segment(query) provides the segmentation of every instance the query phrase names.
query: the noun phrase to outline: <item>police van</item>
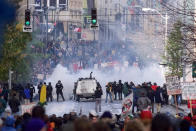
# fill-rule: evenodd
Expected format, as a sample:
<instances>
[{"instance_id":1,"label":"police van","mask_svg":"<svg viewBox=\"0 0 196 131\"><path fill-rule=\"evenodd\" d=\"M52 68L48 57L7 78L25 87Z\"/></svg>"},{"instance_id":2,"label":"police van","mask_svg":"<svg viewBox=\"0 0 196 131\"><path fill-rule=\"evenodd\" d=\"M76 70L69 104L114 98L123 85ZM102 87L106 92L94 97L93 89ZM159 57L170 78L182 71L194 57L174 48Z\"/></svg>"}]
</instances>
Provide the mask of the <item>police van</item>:
<instances>
[{"instance_id":1,"label":"police van","mask_svg":"<svg viewBox=\"0 0 196 131\"><path fill-rule=\"evenodd\" d=\"M94 100L95 96L95 92L98 85L99 84L95 78L78 78L80 79L76 82L75 89L75 94L74 94L76 98L76 101L80 101L81 98L87 98L85 99L93 98Z\"/></svg>"}]
</instances>

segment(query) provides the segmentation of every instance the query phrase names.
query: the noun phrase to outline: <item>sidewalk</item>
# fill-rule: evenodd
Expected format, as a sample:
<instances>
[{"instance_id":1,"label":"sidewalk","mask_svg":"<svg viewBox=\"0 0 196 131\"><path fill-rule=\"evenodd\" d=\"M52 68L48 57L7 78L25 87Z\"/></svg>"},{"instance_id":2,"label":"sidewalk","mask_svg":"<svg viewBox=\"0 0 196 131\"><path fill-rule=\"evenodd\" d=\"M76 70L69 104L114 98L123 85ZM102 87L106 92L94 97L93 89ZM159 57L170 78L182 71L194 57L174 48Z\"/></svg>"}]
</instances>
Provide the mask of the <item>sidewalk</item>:
<instances>
[{"instance_id":1,"label":"sidewalk","mask_svg":"<svg viewBox=\"0 0 196 131\"><path fill-rule=\"evenodd\" d=\"M178 110L179 110L188 114L189 112L190 114L190 110L187 106L187 104L183 104L179 106L178 105ZM173 107L176 108L176 105L174 104L169 104Z\"/></svg>"}]
</instances>

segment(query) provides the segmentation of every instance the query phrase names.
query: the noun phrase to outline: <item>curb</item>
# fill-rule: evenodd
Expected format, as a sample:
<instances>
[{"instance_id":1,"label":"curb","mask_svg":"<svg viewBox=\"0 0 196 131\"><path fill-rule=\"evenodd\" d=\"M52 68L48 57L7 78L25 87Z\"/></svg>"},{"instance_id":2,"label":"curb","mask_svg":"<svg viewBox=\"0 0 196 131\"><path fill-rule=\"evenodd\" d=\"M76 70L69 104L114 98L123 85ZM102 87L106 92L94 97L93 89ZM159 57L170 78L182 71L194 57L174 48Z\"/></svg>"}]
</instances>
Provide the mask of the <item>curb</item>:
<instances>
[{"instance_id":1,"label":"curb","mask_svg":"<svg viewBox=\"0 0 196 131\"><path fill-rule=\"evenodd\" d=\"M178 110L183 111L181 112L185 112L185 110L183 108L179 107L178 106ZM176 105L172 104L169 105L173 107L176 108Z\"/></svg>"}]
</instances>

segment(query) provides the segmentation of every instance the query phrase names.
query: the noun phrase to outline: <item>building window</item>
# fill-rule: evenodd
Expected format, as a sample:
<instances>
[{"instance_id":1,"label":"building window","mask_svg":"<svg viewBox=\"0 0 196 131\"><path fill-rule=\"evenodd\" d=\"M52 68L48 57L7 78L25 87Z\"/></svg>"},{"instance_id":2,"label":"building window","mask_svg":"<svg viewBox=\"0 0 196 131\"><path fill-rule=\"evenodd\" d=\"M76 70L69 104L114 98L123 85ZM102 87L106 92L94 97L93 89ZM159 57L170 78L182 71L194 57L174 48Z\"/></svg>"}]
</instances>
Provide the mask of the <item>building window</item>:
<instances>
[{"instance_id":1,"label":"building window","mask_svg":"<svg viewBox=\"0 0 196 131\"><path fill-rule=\"evenodd\" d=\"M66 9L67 5L67 0L59 0L59 7L63 10L67 10L67 7Z\"/></svg>"},{"instance_id":2,"label":"building window","mask_svg":"<svg viewBox=\"0 0 196 131\"><path fill-rule=\"evenodd\" d=\"M59 0L59 4L67 4L67 0Z\"/></svg>"},{"instance_id":3,"label":"building window","mask_svg":"<svg viewBox=\"0 0 196 131\"><path fill-rule=\"evenodd\" d=\"M118 5L118 4L115 4L115 10L117 13Z\"/></svg>"},{"instance_id":4,"label":"building window","mask_svg":"<svg viewBox=\"0 0 196 131\"><path fill-rule=\"evenodd\" d=\"M55 0L50 0L50 6L52 6L56 7L57 1Z\"/></svg>"}]
</instances>

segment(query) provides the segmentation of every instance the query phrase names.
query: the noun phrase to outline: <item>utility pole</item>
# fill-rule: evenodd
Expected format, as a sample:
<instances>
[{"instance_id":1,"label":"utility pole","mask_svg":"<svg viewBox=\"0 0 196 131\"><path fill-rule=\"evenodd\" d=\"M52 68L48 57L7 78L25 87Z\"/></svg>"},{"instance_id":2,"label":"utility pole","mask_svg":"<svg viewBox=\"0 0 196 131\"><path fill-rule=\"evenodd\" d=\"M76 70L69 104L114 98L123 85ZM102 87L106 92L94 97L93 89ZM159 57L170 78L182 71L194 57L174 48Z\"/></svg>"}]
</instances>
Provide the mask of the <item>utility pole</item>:
<instances>
[{"instance_id":1,"label":"utility pole","mask_svg":"<svg viewBox=\"0 0 196 131\"><path fill-rule=\"evenodd\" d=\"M93 0L93 8L95 8L95 0ZM95 30L93 30L94 36L94 42L95 40L95 34L96 36L95 32L96 34Z\"/></svg>"},{"instance_id":2,"label":"utility pole","mask_svg":"<svg viewBox=\"0 0 196 131\"><path fill-rule=\"evenodd\" d=\"M57 7L55 10L54 20L55 24L55 45L56 43L56 36L57 38L56 31L56 18L57 20L56 16L57 12Z\"/></svg>"},{"instance_id":3,"label":"utility pole","mask_svg":"<svg viewBox=\"0 0 196 131\"><path fill-rule=\"evenodd\" d=\"M34 33L34 27L35 27L34 23L34 19L35 11L33 11L33 23L32 28Z\"/></svg>"},{"instance_id":4,"label":"utility pole","mask_svg":"<svg viewBox=\"0 0 196 131\"><path fill-rule=\"evenodd\" d=\"M107 13L108 15L108 42L109 40L109 31L110 33L109 26L109 13Z\"/></svg>"},{"instance_id":5,"label":"utility pole","mask_svg":"<svg viewBox=\"0 0 196 131\"><path fill-rule=\"evenodd\" d=\"M165 19L165 44L164 48L166 48L167 42L167 38L168 34L167 36L168 30L168 15L166 10ZM166 57L167 55L166 52L167 53L165 49L165 55Z\"/></svg>"},{"instance_id":6,"label":"utility pole","mask_svg":"<svg viewBox=\"0 0 196 131\"><path fill-rule=\"evenodd\" d=\"M27 0L27 9L29 9L29 0Z\"/></svg>"},{"instance_id":7,"label":"utility pole","mask_svg":"<svg viewBox=\"0 0 196 131\"><path fill-rule=\"evenodd\" d=\"M9 70L9 89L11 89L12 81L12 76L13 70L12 72L10 68Z\"/></svg>"},{"instance_id":8,"label":"utility pole","mask_svg":"<svg viewBox=\"0 0 196 131\"><path fill-rule=\"evenodd\" d=\"M46 38L45 43L46 41L45 45L47 45L48 41L48 11L47 4L47 0L44 0L44 12L46 24ZM45 50L44 53L45 55Z\"/></svg>"},{"instance_id":9,"label":"utility pole","mask_svg":"<svg viewBox=\"0 0 196 131\"><path fill-rule=\"evenodd\" d=\"M183 68L183 82L186 82L186 65L185 56L186 52L185 47L185 43L183 43L183 54L182 58ZM184 0L184 14L183 19L185 25L186 22L186 0ZM185 32L184 31L184 33L185 33Z\"/></svg>"},{"instance_id":10,"label":"utility pole","mask_svg":"<svg viewBox=\"0 0 196 131\"><path fill-rule=\"evenodd\" d=\"M69 21L67 21L67 45L66 49L68 49L69 37Z\"/></svg>"}]
</instances>

